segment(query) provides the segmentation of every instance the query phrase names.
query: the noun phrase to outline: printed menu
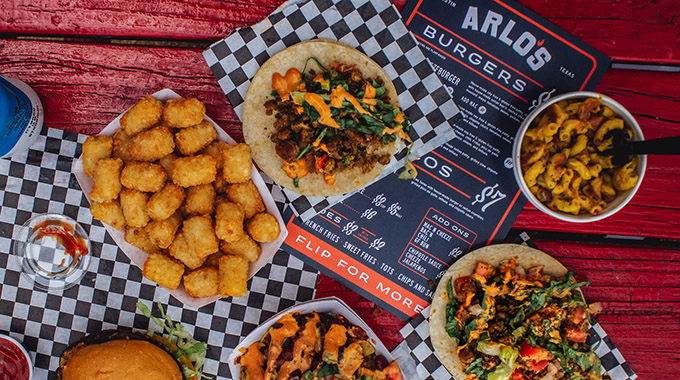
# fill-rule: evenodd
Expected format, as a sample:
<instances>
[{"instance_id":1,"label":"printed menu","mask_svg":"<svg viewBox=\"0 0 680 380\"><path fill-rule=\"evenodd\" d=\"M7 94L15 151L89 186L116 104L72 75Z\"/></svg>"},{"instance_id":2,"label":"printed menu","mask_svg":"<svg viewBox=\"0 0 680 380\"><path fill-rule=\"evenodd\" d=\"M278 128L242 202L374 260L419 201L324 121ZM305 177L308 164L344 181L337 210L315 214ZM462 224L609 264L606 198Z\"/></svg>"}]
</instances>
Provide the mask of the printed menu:
<instances>
[{"instance_id":1,"label":"printed menu","mask_svg":"<svg viewBox=\"0 0 680 380\"><path fill-rule=\"evenodd\" d=\"M473 249L503 240L525 203L512 172L511 150L514 136L522 121L533 109L551 97L569 91L592 90L610 64L610 59L517 3L497 0L411 0L402 12L404 21L464 115L453 127L457 136L441 147L412 162L419 172L415 180L398 179L399 170L303 223L289 211L283 213L289 233L283 248L403 319L414 316L430 304L437 280L456 259Z\"/></svg>"}]
</instances>

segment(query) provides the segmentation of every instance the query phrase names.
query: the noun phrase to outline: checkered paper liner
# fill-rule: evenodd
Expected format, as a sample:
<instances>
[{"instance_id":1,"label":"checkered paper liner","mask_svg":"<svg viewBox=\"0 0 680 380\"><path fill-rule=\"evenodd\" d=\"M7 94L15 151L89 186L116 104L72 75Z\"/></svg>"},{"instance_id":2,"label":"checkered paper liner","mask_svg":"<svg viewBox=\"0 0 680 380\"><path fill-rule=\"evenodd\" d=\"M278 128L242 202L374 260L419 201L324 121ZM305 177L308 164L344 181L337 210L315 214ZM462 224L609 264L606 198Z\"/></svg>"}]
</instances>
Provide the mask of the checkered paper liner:
<instances>
[{"instance_id":1,"label":"checkered paper liner","mask_svg":"<svg viewBox=\"0 0 680 380\"><path fill-rule=\"evenodd\" d=\"M292 0L281 6L267 18L254 26L239 29L224 39L214 44L204 51L204 57L238 116L242 118L244 100L251 80L264 62L273 55L299 42L317 38L336 40L358 49L382 66L396 87L400 104L412 124L410 134L413 141L412 157L422 156L455 137L452 125L460 116L459 110L403 22L397 9L388 0L312 0L306 1ZM350 196L353 192L338 196L326 197L308 197L286 188L282 188L289 205L302 220L308 220L320 211ZM407 148L403 147L395 155L390 163L376 180L392 173L402 167L406 158Z\"/></svg>"},{"instance_id":2,"label":"checkered paper liner","mask_svg":"<svg viewBox=\"0 0 680 380\"><path fill-rule=\"evenodd\" d=\"M402 357L404 361L411 362L416 365L407 366L405 372L405 378L428 380L447 380L453 378L435 354L430 337L428 317L430 313L430 307L427 307L424 311L413 318L399 331L405 340L392 352L395 357ZM589 328L589 337L586 343L592 347L596 347L595 352L601 361L604 379L619 380L636 379L637 375L633 371L598 322ZM523 232L518 237L516 242L537 248L527 233Z\"/></svg>"},{"instance_id":3,"label":"checkered paper liner","mask_svg":"<svg viewBox=\"0 0 680 380\"><path fill-rule=\"evenodd\" d=\"M181 322L197 339L207 342L208 349L205 373L217 379L232 379L227 359L239 342L260 324L283 309L314 298L318 273L315 269L281 250L248 283L249 292L245 297L222 299L198 309L186 306L170 295L167 290L144 278L141 272L115 243L100 222L92 218L88 203L71 170L75 158L80 156L86 135L45 128L29 150L10 159L0 159L0 232L0 303L0 333L7 334L23 343L35 364L35 379L53 379L59 363L59 356L66 347L86 334L112 328L161 331L151 321L135 309L137 300L153 307L153 315L160 316L154 302L159 301L175 321ZM24 222L34 215L47 212L64 214L76 220L87 231L92 243L92 261L90 269L78 286L62 291L47 292L33 288L33 284L21 273L21 261L12 251L12 239L16 238Z\"/></svg>"}]
</instances>

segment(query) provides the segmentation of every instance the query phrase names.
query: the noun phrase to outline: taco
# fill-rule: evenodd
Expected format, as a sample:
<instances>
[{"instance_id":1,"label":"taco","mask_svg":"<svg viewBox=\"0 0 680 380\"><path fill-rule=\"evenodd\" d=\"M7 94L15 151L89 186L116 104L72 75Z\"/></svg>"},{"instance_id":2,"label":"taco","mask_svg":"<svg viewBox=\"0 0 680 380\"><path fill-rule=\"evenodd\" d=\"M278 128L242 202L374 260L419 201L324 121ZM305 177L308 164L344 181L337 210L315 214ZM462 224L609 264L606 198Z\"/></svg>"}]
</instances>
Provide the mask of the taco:
<instances>
[{"instance_id":1,"label":"taco","mask_svg":"<svg viewBox=\"0 0 680 380\"><path fill-rule=\"evenodd\" d=\"M433 299L429 321L431 339L436 355L456 380L484 378L497 380L542 378L567 379L578 376L583 379L601 379L599 359L586 343L589 316L597 312L598 304L586 306L580 288L588 283L576 283L571 273L555 259L536 249L514 244L500 244L479 249L468 254L457 261L447 270L439 283Z\"/></svg>"},{"instance_id":2,"label":"taco","mask_svg":"<svg viewBox=\"0 0 680 380\"><path fill-rule=\"evenodd\" d=\"M253 158L261 169L278 184L302 194L316 196L340 195L357 189L374 180L390 162L400 139L408 140L409 122L399 108L395 87L383 69L364 54L342 43L328 40L312 40L296 44L276 54L263 64L253 79L247 93L243 110L243 130L245 142L251 147Z\"/></svg>"}]
</instances>

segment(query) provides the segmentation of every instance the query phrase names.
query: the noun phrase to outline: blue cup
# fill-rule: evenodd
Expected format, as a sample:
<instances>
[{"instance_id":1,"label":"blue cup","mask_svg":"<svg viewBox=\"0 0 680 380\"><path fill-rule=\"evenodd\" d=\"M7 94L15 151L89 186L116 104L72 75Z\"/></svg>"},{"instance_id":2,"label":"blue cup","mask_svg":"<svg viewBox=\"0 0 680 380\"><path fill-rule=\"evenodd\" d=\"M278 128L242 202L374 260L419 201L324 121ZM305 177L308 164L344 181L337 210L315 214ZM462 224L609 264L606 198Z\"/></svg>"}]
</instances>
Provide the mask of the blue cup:
<instances>
[{"instance_id":1,"label":"blue cup","mask_svg":"<svg viewBox=\"0 0 680 380\"><path fill-rule=\"evenodd\" d=\"M27 150L30 145L39 134L43 123L43 109L37 94L26 84L16 79L0 76L0 157L8 157L18 152Z\"/></svg>"}]
</instances>

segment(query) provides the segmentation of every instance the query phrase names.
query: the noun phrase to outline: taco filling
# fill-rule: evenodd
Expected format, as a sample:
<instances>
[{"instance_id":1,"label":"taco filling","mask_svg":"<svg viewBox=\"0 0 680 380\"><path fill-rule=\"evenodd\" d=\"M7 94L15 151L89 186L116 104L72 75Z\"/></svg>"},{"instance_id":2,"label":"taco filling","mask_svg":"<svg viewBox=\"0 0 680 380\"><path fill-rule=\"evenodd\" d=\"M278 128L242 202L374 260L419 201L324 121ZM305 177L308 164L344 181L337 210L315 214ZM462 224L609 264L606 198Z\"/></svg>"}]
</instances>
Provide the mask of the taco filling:
<instances>
[{"instance_id":1,"label":"taco filling","mask_svg":"<svg viewBox=\"0 0 680 380\"><path fill-rule=\"evenodd\" d=\"M591 315L598 311L599 304L587 306L578 288L587 282L576 283L570 271L564 278L554 278L543 273L543 266L537 266L526 270L512 258L496 268L482 261L478 261L472 274L453 279L446 284L447 297L445 331L458 345L457 354L468 377L486 380L504 380L601 379L600 360L586 342L588 326Z\"/></svg>"},{"instance_id":2,"label":"taco filling","mask_svg":"<svg viewBox=\"0 0 680 380\"><path fill-rule=\"evenodd\" d=\"M308 59L302 72L290 67L284 76L277 72L272 74L272 97L264 103L266 114L275 116L274 131L271 136L277 155L283 160L283 169L288 177L294 180L295 187L300 179L307 175L321 175L328 186L333 186L338 172L359 168L362 173L370 172L376 164L387 165L392 155L379 148L393 143L400 138L408 142L409 121L398 106L391 105L382 77L365 77L355 65L348 65L335 62L325 67L314 57ZM307 70L307 66L316 67Z\"/></svg>"}]
</instances>

